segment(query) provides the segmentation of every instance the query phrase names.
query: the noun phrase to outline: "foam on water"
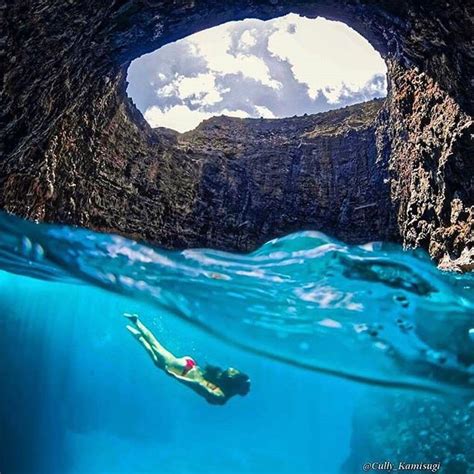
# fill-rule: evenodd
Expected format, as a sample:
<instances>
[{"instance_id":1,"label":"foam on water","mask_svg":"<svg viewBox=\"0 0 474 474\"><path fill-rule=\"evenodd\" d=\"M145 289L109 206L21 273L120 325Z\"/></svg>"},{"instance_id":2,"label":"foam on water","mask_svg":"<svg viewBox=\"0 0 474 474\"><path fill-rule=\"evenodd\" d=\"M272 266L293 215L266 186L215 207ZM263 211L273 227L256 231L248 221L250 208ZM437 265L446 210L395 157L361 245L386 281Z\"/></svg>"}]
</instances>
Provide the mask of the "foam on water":
<instances>
[{"instance_id":1,"label":"foam on water","mask_svg":"<svg viewBox=\"0 0 474 474\"><path fill-rule=\"evenodd\" d=\"M236 254L204 249L166 251L113 235L96 233L82 229L32 223L4 214L0 216L0 267L8 271L43 279L92 284L153 303L162 311L188 321L224 341L261 355L302 367L374 384L446 392L474 393L474 281L471 275L443 274L420 252L403 252L399 246L377 243L355 246L346 245L317 232L301 232L270 241L251 254Z\"/></svg>"}]
</instances>

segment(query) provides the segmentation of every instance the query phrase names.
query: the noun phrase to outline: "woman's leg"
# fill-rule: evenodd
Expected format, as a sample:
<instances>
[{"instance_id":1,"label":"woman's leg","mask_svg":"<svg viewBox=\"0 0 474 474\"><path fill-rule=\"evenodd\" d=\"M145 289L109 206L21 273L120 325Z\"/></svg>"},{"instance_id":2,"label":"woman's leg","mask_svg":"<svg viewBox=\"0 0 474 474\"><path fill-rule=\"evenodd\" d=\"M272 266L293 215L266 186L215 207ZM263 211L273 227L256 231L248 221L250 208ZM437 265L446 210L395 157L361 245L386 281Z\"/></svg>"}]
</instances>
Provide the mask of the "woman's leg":
<instances>
[{"instance_id":1,"label":"woman's leg","mask_svg":"<svg viewBox=\"0 0 474 474\"><path fill-rule=\"evenodd\" d=\"M126 326L130 333L141 343L156 365L160 365L159 362L160 362L157 355L140 331L128 325Z\"/></svg>"},{"instance_id":2,"label":"woman's leg","mask_svg":"<svg viewBox=\"0 0 474 474\"><path fill-rule=\"evenodd\" d=\"M172 363L176 358L172 353L167 350L161 345L153 334L139 319L137 315L130 315L126 313L125 315L128 319L134 323L150 347L155 351L157 356L163 359L165 363Z\"/></svg>"}]
</instances>

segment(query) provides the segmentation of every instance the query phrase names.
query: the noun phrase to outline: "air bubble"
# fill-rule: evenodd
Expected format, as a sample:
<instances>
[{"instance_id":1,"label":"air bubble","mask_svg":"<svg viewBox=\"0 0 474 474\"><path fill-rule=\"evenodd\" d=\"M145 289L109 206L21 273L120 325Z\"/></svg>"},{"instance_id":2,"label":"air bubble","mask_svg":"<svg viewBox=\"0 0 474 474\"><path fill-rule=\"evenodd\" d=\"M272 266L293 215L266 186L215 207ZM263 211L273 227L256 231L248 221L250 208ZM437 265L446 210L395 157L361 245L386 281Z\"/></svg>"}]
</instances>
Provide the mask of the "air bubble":
<instances>
[{"instance_id":1,"label":"air bubble","mask_svg":"<svg viewBox=\"0 0 474 474\"><path fill-rule=\"evenodd\" d=\"M380 350L386 352L384 351L388 351L390 347L386 344L382 342L378 341L374 343L374 347L375 347Z\"/></svg>"},{"instance_id":2,"label":"air bubble","mask_svg":"<svg viewBox=\"0 0 474 474\"><path fill-rule=\"evenodd\" d=\"M394 298L394 300L400 304L403 308L407 308L409 306L409 302L407 298L403 295L396 295Z\"/></svg>"},{"instance_id":3,"label":"air bubble","mask_svg":"<svg viewBox=\"0 0 474 474\"><path fill-rule=\"evenodd\" d=\"M307 351L309 348L310 347L308 343L306 342L302 342L299 344L299 348L304 351Z\"/></svg>"},{"instance_id":4,"label":"air bubble","mask_svg":"<svg viewBox=\"0 0 474 474\"><path fill-rule=\"evenodd\" d=\"M448 359L446 355L437 351L432 350L428 350L426 354L427 360L433 363L439 364L440 365L444 365L447 361Z\"/></svg>"},{"instance_id":5,"label":"air bubble","mask_svg":"<svg viewBox=\"0 0 474 474\"><path fill-rule=\"evenodd\" d=\"M362 333L367 331L368 329L367 325L364 323L360 323L362 324L355 324L353 325L354 329L357 333Z\"/></svg>"},{"instance_id":6,"label":"air bubble","mask_svg":"<svg viewBox=\"0 0 474 474\"><path fill-rule=\"evenodd\" d=\"M401 318L397 318L396 322L401 331L405 333L410 331L414 329L414 326L410 321L406 321Z\"/></svg>"},{"instance_id":7,"label":"air bubble","mask_svg":"<svg viewBox=\"0 0 474 474\"><path fill-rule=\"evenodd\" d=\"M43 247L39 244L35 244L33 245L32 258L33 260L38 262L42 260L43 260L45 253Z\"/></svg>"},{"instance_id":8,"label":"air bubble","mask_svg":"<svg viewBox=\"0 0 474 474\"><path fill-rule=\"evenodd\" d=\"M33 247L31 240L28 237L24 236L21 240L20 252L25 256L29 256Z\"/></svg>"}]
</instances>

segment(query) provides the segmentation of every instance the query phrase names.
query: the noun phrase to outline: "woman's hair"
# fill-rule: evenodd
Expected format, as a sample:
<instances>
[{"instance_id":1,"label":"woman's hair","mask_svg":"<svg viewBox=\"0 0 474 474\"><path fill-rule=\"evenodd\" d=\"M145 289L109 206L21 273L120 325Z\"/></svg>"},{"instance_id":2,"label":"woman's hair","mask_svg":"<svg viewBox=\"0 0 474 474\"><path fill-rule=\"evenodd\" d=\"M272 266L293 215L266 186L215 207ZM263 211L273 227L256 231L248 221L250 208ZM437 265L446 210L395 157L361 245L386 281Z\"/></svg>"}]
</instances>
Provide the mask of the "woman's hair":
<instances>
[{"instance_id":1,"label":"woman's hair","mask_svg":"<svg viewBox=\"0 0 474 474\"><path fill-rule=\"evenodd\" d=\"M250 379L246 374L239 371L237 369L231 368L224 370L218 367L208 365L205 369L203 375L205 379L219 387L223 392L227 399L235 395L245 396L250 391Z\"/></svg>"}]
</instances>

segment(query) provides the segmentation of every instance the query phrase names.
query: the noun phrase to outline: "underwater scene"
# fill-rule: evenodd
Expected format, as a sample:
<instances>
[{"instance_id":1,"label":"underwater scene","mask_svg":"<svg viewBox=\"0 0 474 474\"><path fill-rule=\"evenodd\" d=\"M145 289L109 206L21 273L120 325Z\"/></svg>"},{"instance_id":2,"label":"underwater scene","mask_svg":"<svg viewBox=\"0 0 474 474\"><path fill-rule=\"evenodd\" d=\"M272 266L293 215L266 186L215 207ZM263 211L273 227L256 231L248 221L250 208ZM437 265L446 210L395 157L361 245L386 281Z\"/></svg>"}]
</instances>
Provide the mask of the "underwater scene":
<instances>
[{"instance_id":1,"label":"underwater scene","mask_svg":"<svg viewBox=\"0 0 474 474\"><path fill-rule=\"evenodd\" d=\"M329 473L404 470L408 472L474 472L474 277L440 272L423 252L404 251L398 245L375 242L353 247L315 231L300 232L268 242L252 253L240 254L204 249L167 251L117 236L64 226L39 224L0 214L1 349L0 374L0 473L15 473ZM198 364L237 369L249 376L250 389L216 406L155 365L128 327L131 321L123 316L137 315L166 349Z\"/></svg>"}]
</instances>

